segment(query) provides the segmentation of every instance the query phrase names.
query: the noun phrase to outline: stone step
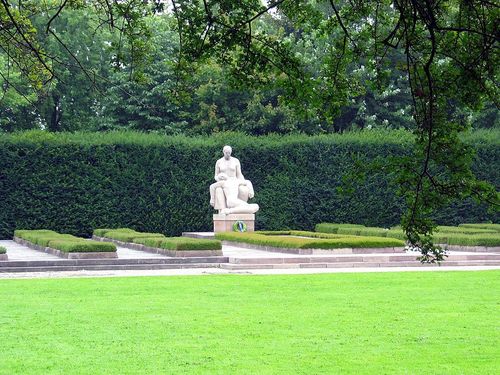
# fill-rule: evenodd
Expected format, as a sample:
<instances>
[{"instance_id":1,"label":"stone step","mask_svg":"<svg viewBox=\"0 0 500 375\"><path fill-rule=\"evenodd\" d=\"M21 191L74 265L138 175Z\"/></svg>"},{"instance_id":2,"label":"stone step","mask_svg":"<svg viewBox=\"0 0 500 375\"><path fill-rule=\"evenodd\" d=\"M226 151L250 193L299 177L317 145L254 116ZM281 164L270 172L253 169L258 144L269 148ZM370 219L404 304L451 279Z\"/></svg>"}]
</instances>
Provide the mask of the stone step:
<instances>
[{"instance_id":1,"label":"stone step","mask_svg":"<svg viewBox=\"0 0 500 375\"><path fill-rule=\"evenodd\" d=\"M210 257L190 257L184 258L180 257L168 258L147 258L125 259L116 258L114 259L66 259L44 260L34 260L30 261L26 260L20 260L0 261L0 269L7 267L39 267L62 266L97 266L101 265L105 266L120 265L141 265L170 264L198 264L202 263L211 264L227 263L229 258L222 256L214 256Z\"/></svg>"},{"instance_id":2,"label":"stone step","mask_svg":"<svg viewBox=\"0 0 500 375\"><path fill-rule=\"evenodd\" d=\"M219 268L219 263L192 263L188 264L184 263L185 264L133 264L111 265L85 265L87 266L79 265L74 266L64 265L43 266L19 267L4 267L0 268L0 273L15 272L46 272L69 271L87 271L106 270L110 271L115 270L150 270L173 269L200 268Z\"/></svg>"},{"instance_id":3,"label":"stone step","mask_svg":"<svg viewBox=\"0 0 500 375\"><path fill-rule=\"evenodd\" d=\"M308 257L304 256L298 257L261 257L249 258L229 257L229 263L236 264L280 264L323 263L365 263L367 262L380 263L416 261L417 255L398 255L389 254L382 256L383 255L346 256L324 256ZM446 257L446 262L454 261L495 260L500 260L500 254L453 254Z\"/></svg>"},{"instance_id":4,"label":"stone step","mask_svg":"<svg viewBox=\"0 0 500 375\"><path fill-rule=\"evenodd\" d=\"M484 246L473 246L451 245L439 245L441 246L445 249L449 251L453 251L474 252L495 253L500 253L500 246L494 246L490 247Z\"/></svg>"},{"instance_id":5,"label":"stone step","mask_svg":"<svg viewBox=\"0 0 500 375\"><path fill-rule=\"evenodd\" d=\"M230 263L220 264L220 269L235 270L270 269L308 268L353 268L364 267L368 268L385 267L438 267L461 266L500 266L500 260L468 260L466 261L446 261L439 264L423 264L418 261L410 261L390 262L386 263L382 262L351 262L329 263L297 263L275 264L238 264Z\"/></svg>"},{"instance_id":6,"label":"stone step","mask_svg":"<svg viewBox=\"0 0 500 375\"><path fill-rule=\"evenodd\" d=\"M324 255L347 254L359 254L388 253L405 254L405 248L403 247L366 248L346 248L324 249L313 249L289 248L265 246L241 242L227 241L222 241L223 245L246 249L258 250L263 251L277 253L281 253L303 255Z\"/></svg>"}]
</instances>

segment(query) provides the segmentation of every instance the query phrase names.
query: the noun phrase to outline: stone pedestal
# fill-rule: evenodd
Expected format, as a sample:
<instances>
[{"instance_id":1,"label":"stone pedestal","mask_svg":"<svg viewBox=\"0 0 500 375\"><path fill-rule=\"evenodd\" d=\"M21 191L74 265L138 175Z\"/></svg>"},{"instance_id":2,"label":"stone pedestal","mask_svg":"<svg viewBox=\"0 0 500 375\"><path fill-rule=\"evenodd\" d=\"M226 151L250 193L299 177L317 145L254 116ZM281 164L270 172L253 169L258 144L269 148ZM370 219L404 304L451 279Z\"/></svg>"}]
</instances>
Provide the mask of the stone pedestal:
<instances>
[{"instance_id":1,"label":"stone pedestal","mask_svg":"<svg viewBox=\"0 0 500 375\"><path fill-rule=\"evenodd\" d=\"M235 222L240 221L246 224L247 228L246 232L253 232L255 229L254 221L255 222L255 214L231 214L227 215L217 214L213 214L214 231L215 233L220 232L233 232L233 226Z\"/></svg>"}]
</instances>

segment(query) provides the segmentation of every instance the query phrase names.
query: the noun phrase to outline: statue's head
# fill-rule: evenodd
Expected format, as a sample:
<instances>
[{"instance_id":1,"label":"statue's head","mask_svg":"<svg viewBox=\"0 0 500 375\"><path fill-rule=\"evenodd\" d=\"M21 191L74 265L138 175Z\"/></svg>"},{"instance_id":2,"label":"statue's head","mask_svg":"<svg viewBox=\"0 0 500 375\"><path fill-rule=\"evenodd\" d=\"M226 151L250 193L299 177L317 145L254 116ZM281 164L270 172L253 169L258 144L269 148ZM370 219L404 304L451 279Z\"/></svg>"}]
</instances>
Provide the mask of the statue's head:
<instances>
[{"instance_id":1,"label":"statue's head","mask_svg":"<svg viewBox=\"0 0 500 375\"><path fill-rule=\"evenodd\" d=\"M232 150L231 146L227 145L223 147L223 154L225 159L228 160L229 160L231 156Z\"/></svg>"}]
</instances>

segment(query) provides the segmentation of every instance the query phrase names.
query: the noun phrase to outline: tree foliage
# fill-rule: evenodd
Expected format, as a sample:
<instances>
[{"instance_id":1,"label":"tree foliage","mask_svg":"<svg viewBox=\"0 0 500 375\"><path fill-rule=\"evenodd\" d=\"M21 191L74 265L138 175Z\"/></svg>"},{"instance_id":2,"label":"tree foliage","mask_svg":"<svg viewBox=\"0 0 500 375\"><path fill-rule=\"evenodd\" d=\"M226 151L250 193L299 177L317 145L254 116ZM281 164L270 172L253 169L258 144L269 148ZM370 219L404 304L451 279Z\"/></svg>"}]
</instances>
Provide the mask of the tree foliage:
<instances>
[{"instance_id":1,"label":"tree foliage","mask_svg":"<svg viewBox=\"0 0 500 375\"><path fill-rule=\"evenodd\" d=\"M236 118L235 124L250 124L248 132L337 131L352 123L365 127L397 121L414 130L416 141L411 157L399 158L390 168L400 171L397 181L407 201L408 211L402 223L412 244L421 249L425 261L441 261L444 253L429 240L434 226L430 214L453 199L473 196L488 200L498 208L498 195L493 188L477 180L470 171L473 150L462 143L460 133L469 128L475 111L483 107L498 108L498 25L499 5L487 0L384 0L314 1L272 0L264 3L259 0L173 0L168 5L162 1L65 0L60 2L14 1L0 0L0 48L7 57L7 68L13 66L33 89L47 88L76 73L71 69L78 68L95 87L99 73L91 63L85 64L62 33L70 25L55 26L67 11L89 10L95 32L109 32L111 66L115 68L106 78L114 84L103 100L96 96L86 106L112 120L97 124L104 129L124 125L136 129L153 123L149 130L207 132L230 129L229 122ZM155 14L172 18L177 37L174 45L154 35L150 16ZM56 119L60 101L73 99L76 92L56 90L50 93ZM233 96L236 108L242 101L246 104L241 117L229 115ZM3 80L26 100L26 94L2 71ZM60 48L57 53L40 36L41 32ZM168 117L176 129L160 124L164 117ZM394 100L402 104L397 109L389 107ZM211 77L204 81L204 69ZM116 114L120 102L125 108Z\"/></svg>"}]
</instances>

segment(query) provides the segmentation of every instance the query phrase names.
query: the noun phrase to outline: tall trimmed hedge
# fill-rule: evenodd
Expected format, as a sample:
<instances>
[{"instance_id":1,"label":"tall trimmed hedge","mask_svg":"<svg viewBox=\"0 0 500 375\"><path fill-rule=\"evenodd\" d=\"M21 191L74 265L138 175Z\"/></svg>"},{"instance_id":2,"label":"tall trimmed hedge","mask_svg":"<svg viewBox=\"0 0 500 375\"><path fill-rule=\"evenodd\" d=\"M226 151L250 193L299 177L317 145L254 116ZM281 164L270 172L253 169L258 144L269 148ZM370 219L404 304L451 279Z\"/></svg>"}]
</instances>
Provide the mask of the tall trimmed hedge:
<instances>
[{"instance_id":1,"label":"tall trimmed hedge","mask_svg":"<svg viewBox=\"0 0 500 375\"><path fill-rule=\"evenodd\" d=\"M93 229L129 227L139 231L160 232L170 236L178 235L183 231L209 231L212 227L212 209L209 204L209 185L213 182L214 164L222 155L222 145L233 145L233 155L241 160L243 174L254 183L256 194L254 201L262 207L257 216L257 229L311 229L319 222L347 222L386 227L398 224L404 202L394 194L395 188L384 173L376 171L357 187L352 196L341 195L337 190L344 173L352 168L354 160L370 160L381 155L405 154L412 137L406 132L367 132L324 136L250 137L239 134L223 134L208 138L169 137L157 135L126 132L114 133L62 133L28 132L11 135L0 135L0 238L11 238L15 228L46 228L82 236L90 236ZM480 177L500 186L499 164L500 152L498 132L485 132L470 137L469 141L477 146L478 152L475 168ZM499 215L488 213L485 207L471 202L459 202L437 214L440 224L456 225L461 222L498 222Z\"/></svg>"}]
</instances>

